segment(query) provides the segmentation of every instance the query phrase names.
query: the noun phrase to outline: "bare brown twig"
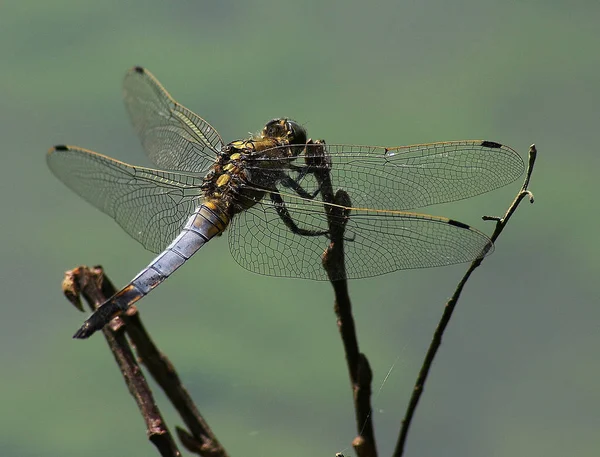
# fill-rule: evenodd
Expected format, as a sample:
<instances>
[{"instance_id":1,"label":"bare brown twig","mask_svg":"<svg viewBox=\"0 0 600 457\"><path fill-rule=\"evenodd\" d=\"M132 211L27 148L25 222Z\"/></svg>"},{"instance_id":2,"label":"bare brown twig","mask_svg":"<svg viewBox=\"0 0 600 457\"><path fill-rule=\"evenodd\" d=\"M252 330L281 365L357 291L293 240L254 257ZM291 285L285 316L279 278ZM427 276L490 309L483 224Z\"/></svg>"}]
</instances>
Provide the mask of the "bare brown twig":
<instances>
[{"instance_id":1,"label":"bare brown twig","mask_svg":"<svg viewBox=\"0 0 600 457\"><path fill-rule=\"evenodd\" d=\"M330 204L324 205L329 227L330 244L323 256L323 265L330 279L335 294L334 311L336 315L338 328L342 339L353 395L357 434L352 444L359 457L377 457L377 452L372 419L371 392L372 372L366 355L360 352L345 273L344 246L344 233L349 214L345 209L351 206L350 196L344 191L339 189L334 195L328 167L319 167L315 174L323 201ZM312 160L327 160L325 154L310 158Z\"/></svg>"},{"instance_id":2,"label":"bare brown twig","mask_svg":"<svg viewBox=\"0 0 600 457\"><path fill-rule=\"evenodd\" d=\"M177 427L178 436L188 450L204 457L229 457L208 425L198 411L169 360L155 346L141 322L137 309L133 305L122 315L113 319L103 330L106 339L129 389L137 404L146 424L148 437L163 457L173 457L181 455L162 417L149 387L125 335L126 332L137 351L138 357L164 391L179 413L190 432ZM67 297L78 309L83 310L79 296L83 295L93 311L116 291L100 267L79 267L66 273L63 283L63 291Z\"/></svg>"},{"instance_id":3,"label":"bare brown twig","mask_svg":"<svg viewBox=\"0 0 600 457\"><path fill-rule=\"evenodd\" d=\"M480 266L485 257L480 257L472 263L459 283L453 295L446 304L444 310L434 334L416 381L400 430L399 435L393 457L402 457L411 422L413 417L434 359L441 344L443 334L450 320L466 283L475 269ZM525 179L521 189L502 218L484 215L483 219L496 221L496 227L490 238L494 243L514 213L522 200L527 196L532 204L534 202L533 195L528 189L529 183L537 155L536 146L532 145L529 150L529 161Z\"/></svg>"}]
</instances>

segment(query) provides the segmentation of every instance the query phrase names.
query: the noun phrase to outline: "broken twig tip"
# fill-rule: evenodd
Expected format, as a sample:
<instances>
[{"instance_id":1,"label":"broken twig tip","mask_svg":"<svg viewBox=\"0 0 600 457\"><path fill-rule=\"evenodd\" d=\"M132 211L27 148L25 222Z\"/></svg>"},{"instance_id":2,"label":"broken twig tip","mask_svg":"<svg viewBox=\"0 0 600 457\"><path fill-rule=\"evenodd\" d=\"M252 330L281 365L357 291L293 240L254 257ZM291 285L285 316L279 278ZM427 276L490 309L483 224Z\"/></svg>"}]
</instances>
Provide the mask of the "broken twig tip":
<instances>
[{"instance_id":1,"label":"broken twig tip","mask_svg":"<svg viewBox=\"0 0 600 457\"><path fill-rule=\"evenodd\" d=\"M533 205L534 201L534 196L532 192L528 190L526 192L529 197L529 200Z\"/></svg>"},{"instance_id":2,"label":"broken twig tip","mask_svg":"<svg viewBox=\"0 0 600 457\"><path fill-rule=\"evenodd\" d=\"M78 269L74 269L66 272L62 284L62 289L63 293L70 303L83 313L84 310L83 305L80 298L81 288L77 279Z\"/></svg>"},{"instance_id":3,"label":"broken twig tip","mask_svg":"<svg viewBox=\"0 0 600 457\"><path fill-rule=\"evenodd\" d=\"M487 221L492 221L501 222L502 219L500 217L494 216L482 216L482 220Z\"/></svg>"}]
</instances>

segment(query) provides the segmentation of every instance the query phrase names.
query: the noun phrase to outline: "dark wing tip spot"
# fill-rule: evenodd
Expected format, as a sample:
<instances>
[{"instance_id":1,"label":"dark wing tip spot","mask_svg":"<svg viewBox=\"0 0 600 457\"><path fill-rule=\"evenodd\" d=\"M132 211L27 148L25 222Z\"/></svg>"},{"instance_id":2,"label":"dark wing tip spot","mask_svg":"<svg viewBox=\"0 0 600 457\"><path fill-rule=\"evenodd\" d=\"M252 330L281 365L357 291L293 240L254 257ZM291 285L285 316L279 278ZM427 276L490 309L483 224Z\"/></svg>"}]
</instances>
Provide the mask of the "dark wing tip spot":
<instances>
[{"instance_id":1,"label":"dark wing tip spot","mask_svg":"<svg viewBox=\"0 0 600 457\"><path fill-rule=\"evenodd\" d=\"M142 74L146 71L145 70L143 67L139 66L134 66L133 69L136 72Z\"/></svg>"},{"instance_id":2,"label":"dark wing tip spot","mask_svg":"<svg viewBox=\"0 0 600 457\"><path fill-rule=\"evenodd\" d=\"M481 146L491 148L501 148L502 146L502 145L496 142L488 141L482 141Z\"/></svg>"},{"instance_id":3,"label":"dark wing tip spot","mask_svg":"<svg viewBox=\"0 0 600 457\"><path fill-rule=\"evenodd\" d=\"M451 225L456 226L460 228L466 229L470 229L471 227L468 225L456 220L450 219L449 218L448 223Z\"/></svg>"},{"instance_id":4,"label":"dark wing tip spot","mask_svg":"<svg viewBox=\"0 0 600 457\"><path fill-rule=\"evenodd\" d=\"M57 145L53 147L54 150L59 151L67 151L68 149L69 148L65 145Z\"/></svg>"}]
</instances>

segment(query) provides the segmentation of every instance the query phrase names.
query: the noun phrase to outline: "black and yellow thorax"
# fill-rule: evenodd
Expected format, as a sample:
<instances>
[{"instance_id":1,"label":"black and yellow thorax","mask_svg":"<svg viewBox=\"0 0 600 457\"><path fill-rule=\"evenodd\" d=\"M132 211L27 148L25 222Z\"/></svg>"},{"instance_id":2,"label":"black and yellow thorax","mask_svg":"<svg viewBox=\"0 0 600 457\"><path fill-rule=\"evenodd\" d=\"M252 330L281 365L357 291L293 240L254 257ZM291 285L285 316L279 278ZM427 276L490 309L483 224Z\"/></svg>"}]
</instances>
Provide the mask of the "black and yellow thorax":
<instances>
[{"instance_id":1,"label":"black and yellow thorax","mask_svg":"<svg viewBox=\"0 0 600 457\"><path fill-rule=\"evenodd\" d=\"M270 120L259 134L243 140L236 140L224 146L218 155L211 169L204 179L203 188L206 201L216 206L230 218L236 214L253 206L263 199L267 193L276 191L276 185L284 170L295 158L302 148L285 147L291 145L304 145L306 141L306 131L296 123L286 118Z\"/></svg>"}]
</instances>

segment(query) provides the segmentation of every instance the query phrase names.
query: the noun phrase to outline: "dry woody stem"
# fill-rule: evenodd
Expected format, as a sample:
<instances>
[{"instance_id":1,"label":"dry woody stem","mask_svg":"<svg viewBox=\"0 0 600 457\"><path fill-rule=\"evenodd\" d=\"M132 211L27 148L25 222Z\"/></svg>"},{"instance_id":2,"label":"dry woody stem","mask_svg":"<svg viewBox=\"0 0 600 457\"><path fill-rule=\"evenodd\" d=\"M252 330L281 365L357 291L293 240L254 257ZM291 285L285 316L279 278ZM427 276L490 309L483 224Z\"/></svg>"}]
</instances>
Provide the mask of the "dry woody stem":
<instances>
[{"instance_id":1,"label":"dry woody stem","mask_svg":"<svg viewBox=\"0 0 600 457\"><path fill-rule=\"evenodd\" d=\"M324 205L328 221L330 244L323 255L323 265L330 279L335 294L334 308L337 324L343 344L352 391L355 414L357 435L352 442L353 446L358 457L377 457L377 451L372 418L371 395L372 372L366 355L361 352L359 347L345 272L344 245L344 235L345 225L350 217L349 210L345 209L351 206L350 196L344 191L340 189L334 195L331 180L328 172L322 169L314 174L319 184L324 202L329 204Z\"/></svg>"},{"instance_id":2,"label":"dry woody stem","mask_svg":"<svg viewBox=\"0 0 600 457\"><path fill-rule=\"evenodd\" d=\"M181 454L162 416L138 362L144 363L149 372L165 393L187 426L188 431L176 426L178 435L183 445L191 452L204 457L229 457L196 407L168 358L158 350L143 326L136 308L132 306L125 314L115 318L102 330L111 351L146 424L147 436L163 457L175 457ZM93 311L117 291L105 275L101 267L79 267L66 273L63 283L63 291L67 297L78 309L83 310L80 298L81 294ZM132 347L136 350L137 358L133 351Z\"/></svg>"},{"instance_id":3,"label":"dry woody stem","mask_svg":"<svg viewBox=\"0 0 600 457\"><path fill-rule=\"evenodd\" d=\"M409 429L434 359L441 344L442 338L458 302L463 289L474 270L482 264L484 256L473 261L463 277L458 284L451 298L446 304L438 325L436 329L414 386L410 400L402 422L396 446L392 457L402 457ZM489 239L495 242L523 199L528 196L530 203L534 201L533 195L528 188L537 155L536 145L530 145L528 166L524 182L520 190L503 217L483 216L483 220L491 220L496 222L495 230Z\"/></svg>"}]
</instances>

